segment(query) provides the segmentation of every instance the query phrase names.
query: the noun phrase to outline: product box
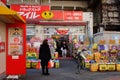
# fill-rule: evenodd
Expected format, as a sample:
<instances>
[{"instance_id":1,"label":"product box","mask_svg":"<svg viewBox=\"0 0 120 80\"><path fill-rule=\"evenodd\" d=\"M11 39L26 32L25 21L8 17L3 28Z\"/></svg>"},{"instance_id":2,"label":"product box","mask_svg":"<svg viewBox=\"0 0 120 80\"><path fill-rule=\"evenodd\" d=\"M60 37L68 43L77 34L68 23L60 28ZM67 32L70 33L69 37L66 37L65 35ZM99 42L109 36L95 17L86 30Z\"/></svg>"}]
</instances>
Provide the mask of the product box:
<instances>
[{"instance_id":1,"label":"product box","mask_svg":"<svg viewBox=\"0 0 120 80\"><path fill-rule=\"evenodd\" d=\"M28 60L26 62L26 68L31 68L31 62L32 61Z\"/></svg>"},{"instance_id":2,"label":"product box","mask_svg":"<svg viewBox=\"0 0 120 80\"><path fill-rule=\"evenodd\" d=\"M36 66L38 62L38 60L32 60L31 65L32 68L36 68Z\"/></svg>"},{"instance_id":3,"label":"product box","mask_svg":"<svg viewBox=\"0 0 120 80\"><path fill-rule=\"evenodd\" d=\"M94 63L90 65L90 71L94 72L98 71L98 64L96 63Z\"/></svg>"},{"instance_id":4,"label":"product box","mask_svg":"<svg viewBox=\"0 0 120 80\"><path fill-rule=\"evenodd\" d=\"M55 60L55 68L59 68L60 67L60 63L59 60Z\"/></svg>"},{"instance_id":5,"label":"product box","mask_svg":"<svg viewBox=\"0 0 120 80\"><path fill-rule=\"evenodd\" d=\"M99 71L106 71L107 69L107 65L105 64L99 64Z\"/></svg>"},{"instance_id":6,"label":"product box","mask_svg":"<svg viewBox=\"0 0 120 80\"><path fill-rule=\"evenodd\" d=\"M113 71L117 68L115 68L115 64L107 64L107 68L109 71Z\"/></svg>"},{"instance_id":7,"label":"product box","mask_svg":"<svg viewBox=\"0 0 120 80\"><path fill-rule=\"evenodd\" d=\"M120 64L116 64L116 70L119 71L120 71Z\"/></svg>"},{"instance_id":8,"label":"product box","mask_svg":"<svg viewBox=\"0 0 120 80\"><path fill-rule=\"evenodd\" d=\"M90 63L89 62L85 62L85 68L90 68Z\"/></svg>"}]
</instances>

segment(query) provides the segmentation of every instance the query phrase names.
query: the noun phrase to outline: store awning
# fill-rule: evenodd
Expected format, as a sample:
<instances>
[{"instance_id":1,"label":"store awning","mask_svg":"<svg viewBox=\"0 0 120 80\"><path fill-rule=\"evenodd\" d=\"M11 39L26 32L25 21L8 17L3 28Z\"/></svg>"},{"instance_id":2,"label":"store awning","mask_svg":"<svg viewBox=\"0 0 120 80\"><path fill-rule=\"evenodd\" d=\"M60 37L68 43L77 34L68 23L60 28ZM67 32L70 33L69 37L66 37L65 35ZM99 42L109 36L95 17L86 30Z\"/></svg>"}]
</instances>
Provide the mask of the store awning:
<instances>
[{"instance_id":1,"label":"store awning","mask_svg":"<svg viewBox=\"0 0 120 80\"><path fill-rule=\"evenodd\" d=\"M16 12L6 7L2 6L0 6L0 21L1 21L5 23L26 23L26 21Z\"/></svg>"}]
</instances>

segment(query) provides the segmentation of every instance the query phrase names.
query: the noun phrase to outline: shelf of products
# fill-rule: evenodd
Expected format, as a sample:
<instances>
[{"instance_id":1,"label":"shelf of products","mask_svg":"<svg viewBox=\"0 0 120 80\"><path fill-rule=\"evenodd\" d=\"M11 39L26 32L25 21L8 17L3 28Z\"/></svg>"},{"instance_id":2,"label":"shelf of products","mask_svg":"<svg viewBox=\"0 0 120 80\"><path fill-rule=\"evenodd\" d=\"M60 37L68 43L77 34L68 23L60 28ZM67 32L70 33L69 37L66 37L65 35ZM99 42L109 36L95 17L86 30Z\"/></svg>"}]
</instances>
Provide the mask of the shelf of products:
<instances>
[{"instance_id":1,"label":"shelf of products","mask_svg":"<svg viewBox=\"0 0 120 80\"><path fill-rule=\"evenodd\" d=\"M119 33L120 34L119 32L111 31L105 31L103 32L102 32L94 34L94 42L95 42L92 48L93 48L93 51L94 56L93 61L94 59L96 63L92 63L97 65L94 67L98 67L97 70L90 70L93 71L120 71L120 37ZM94 50L95 48L96 50L95 52ZM93 66L95 65L90 65Z\"/></svg>"}]
</instances>

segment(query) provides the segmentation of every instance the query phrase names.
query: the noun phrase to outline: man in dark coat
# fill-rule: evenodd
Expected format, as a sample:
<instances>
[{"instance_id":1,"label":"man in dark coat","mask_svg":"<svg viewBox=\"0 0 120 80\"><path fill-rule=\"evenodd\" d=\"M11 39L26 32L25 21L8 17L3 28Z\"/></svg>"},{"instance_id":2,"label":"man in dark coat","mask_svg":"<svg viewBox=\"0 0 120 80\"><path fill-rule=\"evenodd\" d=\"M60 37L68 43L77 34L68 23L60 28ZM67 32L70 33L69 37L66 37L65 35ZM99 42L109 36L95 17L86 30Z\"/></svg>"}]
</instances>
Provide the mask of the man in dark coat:
<instances>
[{"instance_id":1,"label":"man in dark coat","mask_svg":"<svg viewBox=\"0 0 120 80\"><path fill-rule=\"evenodd\" d=\"M46 39L42 42L44 43L40 46L39 53L39 59L41 59L42 73L44 75L49 75L48 67L48 63L51 58L50 49L48 44L48 40Z\"/></svg>"}]
</instances>

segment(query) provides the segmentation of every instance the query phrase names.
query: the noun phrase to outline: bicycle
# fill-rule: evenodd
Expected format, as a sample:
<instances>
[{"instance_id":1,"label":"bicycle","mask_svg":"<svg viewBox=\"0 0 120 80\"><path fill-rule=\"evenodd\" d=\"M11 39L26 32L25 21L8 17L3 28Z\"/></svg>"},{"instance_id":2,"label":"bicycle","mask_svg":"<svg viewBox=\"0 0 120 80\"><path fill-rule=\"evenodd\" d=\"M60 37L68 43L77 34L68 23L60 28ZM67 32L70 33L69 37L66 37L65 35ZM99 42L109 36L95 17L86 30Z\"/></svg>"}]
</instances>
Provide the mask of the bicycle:
<instances>
[{"instance_id":1,"label":"bicycle","mask_svg":"<svg viewBox=\"0 0 120 80\"><path fill-rule=\"evenodd\" d=\"M84 64L83 63L85 59L85 57L83 57L85 53L85 51L88 51L84 49L81 51L77 51L75 59L77 60L75 60L77 64L77 73L80 73L81 69L84 69ZM82 54L82 55L81 56L81 54Z\"/></svg>"}]
</instances>

